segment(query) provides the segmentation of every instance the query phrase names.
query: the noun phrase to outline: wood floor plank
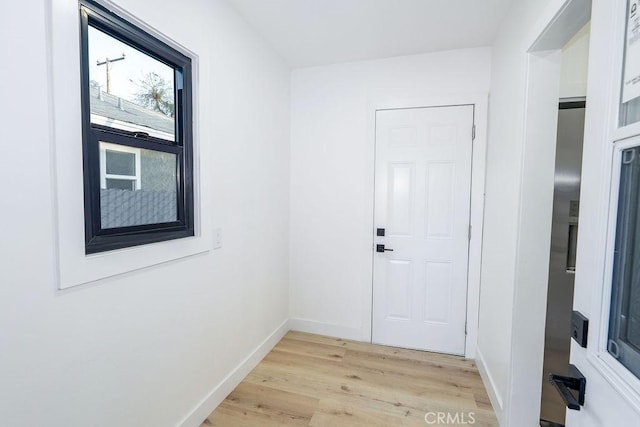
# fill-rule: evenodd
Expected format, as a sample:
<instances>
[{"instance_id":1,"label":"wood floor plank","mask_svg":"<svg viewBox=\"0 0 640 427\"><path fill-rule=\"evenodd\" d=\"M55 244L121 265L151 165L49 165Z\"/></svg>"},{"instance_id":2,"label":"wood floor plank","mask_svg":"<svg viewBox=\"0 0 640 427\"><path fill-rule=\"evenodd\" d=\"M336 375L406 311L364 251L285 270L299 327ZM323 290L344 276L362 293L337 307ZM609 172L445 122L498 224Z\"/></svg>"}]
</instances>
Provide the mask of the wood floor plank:
<instances>
[{"instance_id":1,"label":"wood floor plank","mask_svg":"<svg viewBox=\"0 0 640 427\"><path fill-rule=\"evenodd\" d=\"M299 332L289 332L261 362L208 418L202 426L268 426L291 425L320 426L425 426L425 413L446 413L468 417L471 413L477 426L495 427L497 423L487 395L473 361L454 356L388 347Z\"/></svg>"},{"instance_id":2,"label":"wood floor plank","mask_svg":"<svg viewBox=\"0 0 640 427\"><path fill-rule=\"evenodd\" d=\"M284 416L288 418L305 419L310 419L314 412L318 404L319 400L298 394L272 388L262 385L257 385L249 383L242 383L224 400L230 405L240 408L269 413L276 413Z\"/></svg>"},{"instance_id":3,"label":"wood floor plank","mask_svg":"<svg viewBox=\"0 0 640 427\"><path fill-rule=\"evenodd\" d=\"M435 385L453 388L481 386L481 380L476 369L469 367L455 367L443 364L370 353L366 352L349 350L345 356L344 362L346 366L353 366L373 373L386 374L391 374L413 380L417 384L429 382Z\"/></svg>"},{"instance_id":4,"label":"wood floor plank","mask_svg":"<svg viewBox=\"0 0 640 427\"><path fill-rule=\"evenodd\" d=\"M306 356L328 360L339 360L343 358L346 352L345 348L338 347L319 343L308 342L296 340L285 339L284 338L278 345L278 350L282 352L287 352L302 356Z\"/></svg>"},{"instance_id":5,"label":"wood floor plank","mask_svg":"<svg viewBox=\"0 0 640 427\"><path fill-rule=\"evenodd\" d=\"M309 425L312 426L346 426L363 427L376 426L383 427L395 425L398 426L425 426L424 415L410 411L404 411L397 415L384 412L368 406L354 404L353 402L347 402L330 399L322 400Z\"/></svg>"},{"instance_id":6,"label":"wood floor plank","mask_svg":"<svg viewBox=\"0 0 640 427\"><path fill-rule=\"evenodd\" d=\"M423 351L419 351L393 347L372 344L356 341L318 335L295 331L290 331L283 340L293 340L305 342L311 342L345 348L347 350L358 350L370 353L385 355L427 362L428 363L436 363L455 366L476 368L475 362L462 357L444 354Z\"/></svg>"},{"instance_id":7,"label":"wood floor plank","mask_svg":"<svg viewBox=\"0 0 640 427\"><path fill-rule=\"evenodd\" d=\"M201 427L211 426L220 427L252 427L275 426L309 426L309 420L283 416L279 414L262 411L247 409L243 409L223 402L205 421Z\"/></svg>"},{"instance_id":8,"label":"wood floor plank","mask_svg":"<svg viewBox=\"0 0 640 427\"><path fill-rule=\"evenodd\" d=\"M333 396L342 400L362 400L383 403L390 407L396 406L423 411L427 409L427 403L453 406L474 409L476 405L473 393L469 390L450 390L424 385L416 385L404 384L400 387L399 382L379 380L375 382L369 381L365 374L360 374L356 380L346 375L334 376L334 374L327 375L307 372L303 378L298 372L291 372L285 369L275 368L266 372L257 370L249 375L245 381L266 384L272 387L300 393L306 396Z\"/></svg>"}]
</instances>

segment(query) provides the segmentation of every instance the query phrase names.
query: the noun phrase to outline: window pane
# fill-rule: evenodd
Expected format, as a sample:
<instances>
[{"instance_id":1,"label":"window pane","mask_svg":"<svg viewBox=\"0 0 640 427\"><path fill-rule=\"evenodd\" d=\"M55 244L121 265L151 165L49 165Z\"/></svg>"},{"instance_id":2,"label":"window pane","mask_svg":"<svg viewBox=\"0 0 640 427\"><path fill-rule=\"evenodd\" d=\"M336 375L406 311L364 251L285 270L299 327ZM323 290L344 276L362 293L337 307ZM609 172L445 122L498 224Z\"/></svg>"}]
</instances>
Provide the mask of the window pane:
<instances>
[{"instance_id":1,"label":"window pane","mask_svg":"<svg viewBox=\"0 0 640 427\"><path fill-rule=\"evenodd\" d=\"M168 140L175 141L175 118L174 69L133 47L128 45L90 25L88 29L88 39L91 123L97 124L134 132L145 132L152 136Z\"/></svg>"},{"instance_id":2,"label":"window pane","mask_svg":"<svg viewBox=\"0 0 640 427\"><path fill-rule=\"evenodd\" d=\"M136 176L135 163L135 154L133 153L106 150L106 172L107 174Z\"/></svg>"},{"instance_id":3,"label":"window pane","mask_svg":"<svg viewBox=\"0 0 640 427\"><path fill-rule=\"evenodd\" d=\"M101 223L102 229L170 222L177 221L178 192L177 187L177 158L176 154L144 149L139 149L140 167L139 175L134 179L113 178L105 175L105 171L101 169L101 179L104 184L100 190ZM101 149L106 145L111 147L115 145L101 142ZM102 152L108 153L109 149ZM128 155L132 153L122 153Z\"/></svg>"},{"instance_id":4,"label":"window pane","mask_svg":"<svg viewBox=\"0 0 640 427\"><path fill-rule=\"evenodd\" d=\"M640 210L638 204L640 200L640 147L623 150L621 170L614 263L612 297L610 316L608 351L633 373L640 378Z\"/></svg>"},{"instance_id":5,"label":"window pane","mask_svg":"<svg viewBox=\"0 0 640 427\"><path fill-rule=\"evenodd\" d=\"M114 189L127 190L131 191L135 190L135 186L136 180L117 179L107 178L106 181L106 189Z\"/></svg>"}]
</instances>

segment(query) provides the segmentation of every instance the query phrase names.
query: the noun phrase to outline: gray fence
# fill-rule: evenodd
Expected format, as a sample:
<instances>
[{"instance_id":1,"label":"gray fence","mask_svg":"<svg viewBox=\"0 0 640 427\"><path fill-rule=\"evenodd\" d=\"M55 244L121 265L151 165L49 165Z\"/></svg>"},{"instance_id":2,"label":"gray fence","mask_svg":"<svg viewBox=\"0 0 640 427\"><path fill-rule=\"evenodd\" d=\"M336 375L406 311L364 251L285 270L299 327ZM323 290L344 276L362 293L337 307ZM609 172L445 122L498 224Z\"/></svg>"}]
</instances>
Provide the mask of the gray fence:
<instances>
[{"instance_id":1,"label":"gray fence","mask_svg":"<svg viewBox=\"0 0 640 427\"><path fill-rule=\"evenodd\" d=\"M134 191L115 189L101 189L100 195L101 209L101 224L103 229L148 224L177 221L177 192L138 190Z\"/></svg>"}]
</instances>

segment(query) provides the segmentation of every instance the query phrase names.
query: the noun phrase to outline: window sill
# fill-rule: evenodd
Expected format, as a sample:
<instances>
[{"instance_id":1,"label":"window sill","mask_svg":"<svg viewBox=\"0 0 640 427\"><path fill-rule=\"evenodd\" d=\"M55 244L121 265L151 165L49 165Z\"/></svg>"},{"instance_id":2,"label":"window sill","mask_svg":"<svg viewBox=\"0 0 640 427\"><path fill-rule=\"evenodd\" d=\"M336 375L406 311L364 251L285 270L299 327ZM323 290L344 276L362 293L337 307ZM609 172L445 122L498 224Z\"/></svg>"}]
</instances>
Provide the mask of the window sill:
<instances>
[{"instance_id":1,"label":"window sill","mask_svg":"<svg viewBox=\"0 0 640 427\"><path fill-rule=\"evenodd\" d=\"M202 235L186 238L167 241L87 255L83 254L82 245L77 245L81 251L61 247L59 254L59 272L58 289L62 290L77 286L100 281L105 279L176 260L207 252L212 249L212 238L206 239Z\"/></svg>"}]
</instances>

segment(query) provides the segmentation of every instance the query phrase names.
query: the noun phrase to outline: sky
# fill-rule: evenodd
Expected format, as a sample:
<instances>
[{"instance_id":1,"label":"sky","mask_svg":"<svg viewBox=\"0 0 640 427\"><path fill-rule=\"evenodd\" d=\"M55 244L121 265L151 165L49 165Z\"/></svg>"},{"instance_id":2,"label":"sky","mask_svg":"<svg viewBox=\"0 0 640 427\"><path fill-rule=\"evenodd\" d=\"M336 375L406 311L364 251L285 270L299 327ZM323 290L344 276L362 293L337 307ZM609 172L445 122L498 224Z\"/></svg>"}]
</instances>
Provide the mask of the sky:
<instances>
[{"instance_id":1,"label":"sky","mask_svg":"<svg viewBox=\"0 0 640 427\"><path fill-rule=\"evenodd\" d=\"M150 72L154 72L173 85L174 78L173 69L136 49L112 37L89 25L89 51L90 79L98 82L106 92L106 65L96 66L97 61L103 62L106 58L113 59L119 58L125 53L125 59L111 64L111 93L124 99L135 102L135 94L139 91L139 87L135 84Z\"/></svg>"}]
</instances>

